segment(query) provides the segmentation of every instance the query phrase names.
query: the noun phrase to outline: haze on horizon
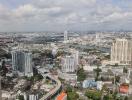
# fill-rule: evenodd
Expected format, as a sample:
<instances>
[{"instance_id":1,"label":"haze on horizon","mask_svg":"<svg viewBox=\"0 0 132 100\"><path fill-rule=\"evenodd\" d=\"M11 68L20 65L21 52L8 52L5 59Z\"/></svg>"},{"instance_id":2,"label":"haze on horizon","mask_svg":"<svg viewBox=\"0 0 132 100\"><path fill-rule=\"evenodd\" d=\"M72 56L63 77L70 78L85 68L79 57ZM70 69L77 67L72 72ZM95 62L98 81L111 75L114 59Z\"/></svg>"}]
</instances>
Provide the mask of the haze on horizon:
<instances>
[{"instance_id":1,"label":"haze on horizon","mask_svg":"<svg viewBox=\"0 0 132 100\"><path fill-rule=\"evenodd\" d=\"M132 30L131 28L132 24L132 0L0 0L0 31L10 32L11 31L54 31L73 30L77 30L81 31L94 30Z\"/></svg>"}]
</instances>

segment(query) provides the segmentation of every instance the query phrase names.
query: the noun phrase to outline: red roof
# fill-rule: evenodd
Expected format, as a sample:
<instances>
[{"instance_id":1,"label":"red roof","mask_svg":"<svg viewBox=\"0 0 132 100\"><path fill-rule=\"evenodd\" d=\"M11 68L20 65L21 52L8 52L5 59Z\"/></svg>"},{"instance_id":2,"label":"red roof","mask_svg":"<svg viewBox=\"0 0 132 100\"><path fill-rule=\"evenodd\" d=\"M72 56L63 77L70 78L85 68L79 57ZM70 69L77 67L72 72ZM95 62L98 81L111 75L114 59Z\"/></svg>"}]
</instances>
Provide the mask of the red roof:
<instances>
[{"instance_id":1,"label":"red roof","mask_svg":"<svg viewBox=\"0 0 132 100\"><path fill-rule=\"evenodd\" d=\"M128 93L129 89L129 86L127 85L121 85L119 88L120 93Z\"/></svg>"},{"instance_id":2,"label":"red roof","mask_svg":"<svg viewBox=\"0 0 132 100\"><path fill-rule=\"evenodd\" d=\"M58 95L56 100L64 100L64 97L68 95L64 92L62 92L59 96Z\"/></svg>"}]
</instances>

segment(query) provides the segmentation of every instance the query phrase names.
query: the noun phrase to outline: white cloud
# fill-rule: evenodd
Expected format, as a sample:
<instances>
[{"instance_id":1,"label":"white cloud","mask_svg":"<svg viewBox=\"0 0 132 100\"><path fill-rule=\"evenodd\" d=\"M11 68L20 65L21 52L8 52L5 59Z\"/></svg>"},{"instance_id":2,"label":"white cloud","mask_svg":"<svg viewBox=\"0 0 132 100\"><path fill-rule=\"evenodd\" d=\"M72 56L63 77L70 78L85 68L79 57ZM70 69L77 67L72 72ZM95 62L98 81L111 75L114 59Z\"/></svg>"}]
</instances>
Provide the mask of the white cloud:
<instances>
[{"instance_id":1,"label":"white cloud","mask_svg":"<svg viewBox=\"0 0 132 100\"><path fill-rule=\"evenodd\" d=\"M70 27L71 30L76 24L78 27L84 25L88 26L94 30L98 27L96 24L100 24L100 26L104 24L106 22L108 22L108 24L112 24L110 23L113 22L118 25L119 24L126 22L126 23L129 22L128 26L129 25L131 24L130 22L132 15L132 13L129 8L124 10L121 6L117 6L111 3L109 3L105 2L104 4L100 3L99 4L99 0L32 0L32 1L26 4L18 6L18 7L10 9L8 7L1 4L0 5L0 22L1 24L0 29L2 29L6 31L15 30L24 30L24 31L29 29L30 30L41 30L45 29L50 30L56 30L57 28L61 30L62 29L63 30L64 29L66 25L71 24L68 28Z\"/></svg>"},{"instance_id":2,"label":"white cloud","mask_svg":"<svg viewBox=\"0 0 132 100\"><path fill-rule=\"evenodd\" d=\"M36 9L31 5L28 4L26 5L21 6L14 10L13 11L14 16L17 18L26 17L27 16L31 16L31 18L34 13L35 13Z\"/></svg>"},{"instance_id":3,"label":"white cloud","mask_svg":"<svg viewBox=\"0 0 132 100\"><path fill-rule=\"evenodd\" d=\"M126 20L130 21L128 20L132 19L132 12L115 12L103 18L100 22L116 22L121 21L122 23L123 20L128 21Z\"/></svg>"}]
</instances>

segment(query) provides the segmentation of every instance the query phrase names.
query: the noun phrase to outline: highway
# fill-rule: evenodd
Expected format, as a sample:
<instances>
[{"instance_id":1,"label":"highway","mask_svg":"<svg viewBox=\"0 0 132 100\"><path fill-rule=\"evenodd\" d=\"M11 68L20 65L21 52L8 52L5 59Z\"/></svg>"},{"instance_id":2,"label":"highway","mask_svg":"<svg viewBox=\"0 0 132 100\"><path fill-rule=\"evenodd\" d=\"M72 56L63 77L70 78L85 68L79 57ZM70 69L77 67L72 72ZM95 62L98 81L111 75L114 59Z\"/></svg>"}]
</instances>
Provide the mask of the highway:
<instances>
[{"instance_id":1,"label":"highway","mask_svg":"<svg viewBox=\"0 0 132 100\"><path fill-rule=\"evenodd\" d=\"M57 85L55 88L41 98L40 100L46 100L50 99L51 95L52 96L59 91L61 87L61 83L60 80L59 80L53 76L48 73L49 74L42 74L43 77L47 77L50 78L50 79L55 81Z\"/></svg>"}]
</instances>

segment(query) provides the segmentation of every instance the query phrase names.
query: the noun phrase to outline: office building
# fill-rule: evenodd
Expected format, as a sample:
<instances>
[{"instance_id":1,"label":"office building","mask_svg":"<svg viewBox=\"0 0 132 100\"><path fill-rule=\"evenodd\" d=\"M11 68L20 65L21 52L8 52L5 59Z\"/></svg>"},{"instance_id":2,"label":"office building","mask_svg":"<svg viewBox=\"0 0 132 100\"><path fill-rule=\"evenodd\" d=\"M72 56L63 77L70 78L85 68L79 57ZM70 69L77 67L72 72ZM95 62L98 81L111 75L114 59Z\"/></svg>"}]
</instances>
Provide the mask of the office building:
<instances>
[{"instance_id":1,"label":"office building","mask_svg":"<svg viewBox=\"0 0 132 100\"><path fill-rule=\"evenodd\" d=\"M115 39L113 43L112 42L111 53L111 61L115 63L126 65L131 65L132 63L132 41L130 39L126 39L124 38L122 39Z\"/></svg>"},{"instance_id":2,"label":"office building","mask_svg":"<svg viewBox=\"0 0 132 100\"><path fill-rule=\"evenodd\" d=\"M32 54L30 52L18 50L16 51L12 51L12 68L14 71L22 73L27 76L32 76L33 72L32 67Z\"/></svg>"}]
</instances>

